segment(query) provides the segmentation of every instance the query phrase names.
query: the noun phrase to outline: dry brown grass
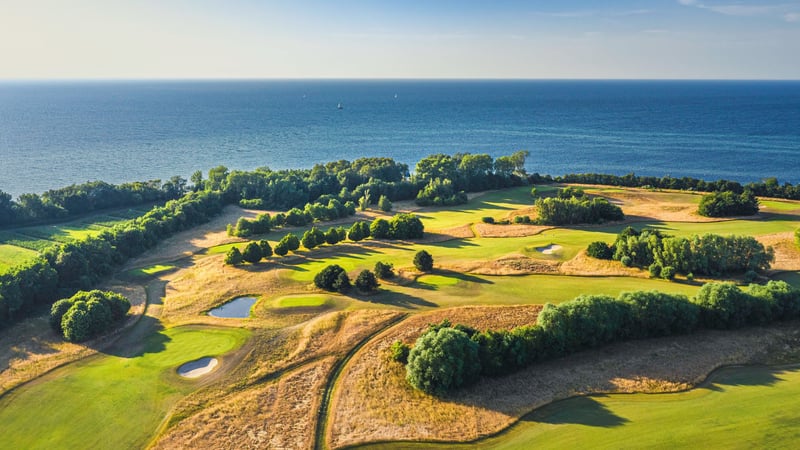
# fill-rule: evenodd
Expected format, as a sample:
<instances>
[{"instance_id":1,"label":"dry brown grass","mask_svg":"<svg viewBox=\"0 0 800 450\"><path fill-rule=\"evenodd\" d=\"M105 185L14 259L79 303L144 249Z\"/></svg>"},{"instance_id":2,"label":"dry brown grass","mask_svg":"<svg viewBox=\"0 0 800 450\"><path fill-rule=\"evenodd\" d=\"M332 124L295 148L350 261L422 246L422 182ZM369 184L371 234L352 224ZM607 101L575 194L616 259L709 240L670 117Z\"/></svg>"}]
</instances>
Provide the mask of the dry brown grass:
<instances>
[{"instance_id":1,"label":"dry brown grass","mask_svg":"<svg viewBox=\"0 0 800 450\"><path fill-rule=\"evenodd\" d=\"M421 332L421 324L427 321L424 316L416 316L394 327L371 342L357 353L342 373L332 406L333 413L328 438L333 448L374 441L399 440L470 441L502 430L533 409L559 399L586 393L647 391L660 392L685 389L702 381L709 372L721 365L764 361L766 348L780 347L788 341L794 342L798 338L797 324L784 324L766 328L754 328L737 331L708 331L689 336L673 337L621 343L536 365L511 375L495 379L483 378L476 386L454 393L446 398L436 398L415 390L407 384L403 367L388 360L388 348L395 338L410 342ZM453 322L461 322L453 314L449 314ZM437 310L437 317L443 317L442 312Z\"/></svg>"},{"instance_id":2,"label":"dry brown grass","mask_svg":"<svg viewBox=\"0 0 800 450\"><path fill-rule=\"evenodd\" d=\"M305 449L312 448L314 443L314 431L321 399L320 393L335 361L335 357L328 357L301 367L286 374L280 379L235 393L210 405L195 415L186 419L171 429L157 441L153 448L165 449L178 448L206 448L233 449L266 448Z\"/></svg>"},{"instance_id":3,"label":"dry brown grass","mask_svg":"<svg viewBox=\"0 0 800 450\"><path fill-rule=\"evenodd\" d=\"M262 211L248 210L234 205L230 205L225 207L220 215L213 218L210 222L176 234L160 242L156 248L128 261L120 271L124 271L132 268L143 267L158 263L163 263L186 257L213 246L233 242L241 242L245 239L227 236L226 224L234 223L241 217L253 218Z\"/></svg>"},{"instance_id":4,"label":"dry brown grass","mask_svg":"<svg viewBox=\"0 0 800 450\"><path fill-rule=\"evenodd\" d=\"M16 324L0 334L0 395L17 386L60 366L96 353L114 342L124 330L134 323L145 309L145 292L143 288L110 282L98 288L113 291L128 297L132 304L130 317L121 329L96 339L80 344L69 343L50 328L47 314L30 318Z\"/></svg>"},{"instance_id":5,"label":"dry brown grass","mask_svg":"<svg viewBox=\"0 0 800 450\"><path fill-rule=\"evenodd\" d=\"M594 276L623 276L645 278L649 277L648 273L639 269L630 267L626 267L617 261L596 259L588 256L584 250L581 250L574 258L561 264L559 268L560 272L567 275Z\"/></svg>"},{"instance_id":6,"label":"dry brown grass","mask_svg":"<svg viewBox=\"0 0 800 450\"><path fill-rule=\"evenodd\" d=\"M492 238L523 237L536 235L555 227L549 226L530 225L514 224L504 225L481 223L476 223L474 227L477 233L482 237Z\"/></svg>"},{"instance_id":7,"label":"dry brown grass","mask_svg":"<svg viewBox=\"0 0 800 450\"><path fill-rule=\"evenodd\" d=\"M606 198L611 202L621 207L628 221L639 220L656 220L674 222L711 222L730 219L709 218L697 214L697 204L698 194L673 191L651 191L634 188L613 188L621 192L610 192L602 186L586 185L578 185L585 188L591 193L591 188L599 188L604 190L595 194Z\"/></svg>"},{"instance_id":8,"label":"dry brown grass","mask_svg":"<svg viewBox=\"0 0 800 450\"><path fill-rule=\"evenodd\" d=\"M483 275L493 275L497 276L510 275L543 274L552 274L559 273L560 262L536 259L523 256L509 256L490 261L476 261L457 263L442 265L442 267L452 271Z\"/></svg>"},{"instance_id":9,"label":"dry brown grass","mask_svg":"<svg viewBox=\"0 0 800 450\"><path fill-rule=\"evenodd\" d=\"M760 242L766 246L772 246L775 253L775 260L772 265L772 270L789 271L793 271L800 270L800 250L794 239L794 233L789 232L760 236L756 238Z\"/></svg>"}]
</instances>

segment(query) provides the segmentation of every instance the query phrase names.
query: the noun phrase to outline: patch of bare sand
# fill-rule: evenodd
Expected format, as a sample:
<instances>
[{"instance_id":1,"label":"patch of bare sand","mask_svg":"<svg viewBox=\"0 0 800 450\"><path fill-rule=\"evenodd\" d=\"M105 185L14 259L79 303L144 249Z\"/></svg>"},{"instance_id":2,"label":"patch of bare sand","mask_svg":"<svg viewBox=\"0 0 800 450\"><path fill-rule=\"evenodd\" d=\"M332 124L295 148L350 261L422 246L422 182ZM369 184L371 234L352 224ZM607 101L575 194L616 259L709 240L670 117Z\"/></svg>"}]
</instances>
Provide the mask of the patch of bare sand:
<instances>
[{"instance_id":1,"label":"patch of bare sand","mask_svg":"<svg viewBox=\"0 0 800 450\"><path fill-rule=\"evenodd\" d=\"M523 237L536 235L555 227L549 226L529 225L513 224L505 225L481 223L476 223L474 227L477 233L482 237L492 238Z\"/></svg>"},{"instance_id":2,"label":"patch of bare sand","mask_svg":"<svg viewBox=\"0 0 800 450\"><path fill-rule=\"evenodd\" d=\"M559 267L560 272L567 275L592 276L623 276L644 278L648 278L649 274L642 270L630 267L626 267L617 261L596 259L588 256L583 249L574 258L562 263Z\"/></svg>"},{"instance_id":3,"label":"patch of bare sand","mask_svg":"<svg viewBox=\"0 0 800 450\"><path fill-rule=\"evenodd\" d=\"M651 191L633 188L618 188L616 192L603 191L597 194L604 197L614 204L621 207L627 220L655 220L677 222L709 222L718 221L722 219L700 216L697 212L697 194L679 192ZM601 186L588 186L602 188Z\"/></svg>"},{"instance_id":4,"label":"patch of bare sand","mask_svg":"<svg viewBox=\"0 0 800 450\"><path fill-rule=\"evenodd\" d=\"M145 290L141 287L110 282L99 287L99 289L114 291L128 297L132 305L126 325L116 331L84 343L76 344L64 341L49 325L49 317L45 315L30 318L16 324L0 335L0 395L17 386L60 366L96 353L111 344L120 335L121 330L135 323L144 310L146 302Z\"/></svg>"},{"instance_id":5,"label":"patch of bare sand","mask_svg":"<svg viewBox=\"0 0 800 450\"><path fill-rule=\"evenodd\" d=\"M228 205L223 210L221 214L215 217L209 222L176 234L160 242L156 248L128 261L123 267L122 271L133 268L171 261L186 257L213 246L234 242L241 242L245 239L228 236L226 229L227 224L234 223L241 217L252 218L264 211L244 209L234 205Z\"/></svg>"},{"instance_id":6,"label":"patch of bare sand","mask_svg":"<svg viewBox=\"0 0 800 450\"><path fill-rule=\"evenodd\" d=\"M318 410L321 402L321 393L329 373L335 361L335 357L328 357L293 370L276 380L232 394L209 405L196 414L185 419L166 432L153 447L158 449L187 448L262 448L305 449L313 447Z\"/></svg>"},{"instance_id":7,"label":"patch of bare sand","mask_svg":"<svg viewBox=\"0 0 800 450\"><path fill-rule=\"evenodd\" d=\"M793 231L755 237L756 239L764 245L773 247L775 256L775 260L772 265L773 270L779 270L793 271L800 270L800 249L796 243Z\"/></svg>"},{"instance_id":8,"label":"patch of bare sand","mask_svg":"<svg viewBox=\"0 0 800 450\"><path fill-rule=\"evenodd\" d=\"M402 365L388 361L388 349L394 339L401 338L408 342L420 333L420 326L409 321L397 325L362 348L343 371L340 382L343 387L334 398L330 442L333 448L375 441L393 440L469 441L501 431L531 410L560 399L587 393L616 392L660 392L682 390L699 383L714 369L722 365L765 361L767 348L797 348L800 335L796 323L733 331L706 331L692 335L620 343L533 366L511 375L495 379L484 378L476 385L441 399L424 394L411 388L404 379L405 372Z\"/></svg>"}]
</instances>

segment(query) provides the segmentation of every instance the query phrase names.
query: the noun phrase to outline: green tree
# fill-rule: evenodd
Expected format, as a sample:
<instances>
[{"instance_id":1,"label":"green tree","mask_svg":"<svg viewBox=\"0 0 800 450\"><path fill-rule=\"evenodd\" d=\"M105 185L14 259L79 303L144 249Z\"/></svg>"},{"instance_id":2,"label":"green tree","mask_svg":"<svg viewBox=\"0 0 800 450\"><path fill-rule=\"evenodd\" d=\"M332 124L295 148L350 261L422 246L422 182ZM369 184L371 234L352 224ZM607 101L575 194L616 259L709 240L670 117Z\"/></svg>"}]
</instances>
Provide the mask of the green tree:
<instances>
[{"instance_id":1,"label":"green tree","mask_svg":"<svg viewBox=\"0 0 800 450\"><path fill-rule=\"evenodd\" d=\"M386 263L379 261L375 263L374 272L378 278L383 279L392 279L395 275L393 269L393 265L390 263Z\"/></svg>"},{"instance_id":2,"label":"green tree","mask_svg":"<svg viewBox=\"0 0 800 450\"><path fill-rule=\"evenodd\" d=\"M332 245L336 244L341 241L339 233L336 228L331 227L325 234L325 242L328 244Z\"/></svg>"},{"instance_id":3,"label":"green tree","mask_svg":"<svg viewBox=\"0 0 800 450\"><path fill-rule=\"evenodd\" d=\"M473 383L478 379L481 369L478 353L478 345L470 339L465 332L451 328L445 327L436 330L431 330L422 335L409 352L406 378L412 386L425 392L436 395L442 395L454 389Z\"/></svg>"},{"instance_id":4,"label":"green tree","mask_svg":"<svg viewBox=\"0 0 800 450\"><path fill-rule=\"evenodd\" d=\"M231 265L235 266L240 264L244 261L242 252L235 246L230 248L226 254L224 261L226 265Z\"/></svg>"},{"instance_id":5,"label":"green tree","mask_svg":"<svg viewBox=\"0 0 800 450\"><path fill-rule=\"evenodd\" d=\"M432 256L425 250L419 250L415 255L413 261L415 267L420 271L424 272L428 272L432 270L434 261Z\"/></svg>"},{"instance_id":6,"label":"green tree","mask_svg":"<svg viewBox=\"0 0 800 450\"><path fill-rule=\"evenodd\" d=\"M393 361L398 362L405 365L408 361L408 356L410 351L410 347L406 344L396 339L392 344L390 348L390 357Z\"/></svg>"},{"instance_id":7,"label":"green tree","mask_svg":"<svg viewBox=\"0 0 800 450\"><path fill-rule=\"evenodd\" d=\"M292 233L288 233L282 238L280 242L283 242L288 250L293 252L300 248L300 241L297 236Z\"/></svg>"},{"instance_id":8,"label":"green tree","mask_svg":"<svg viewBox=\"0 0 800 450\"><path fill-rule=\"evenodd\" d=\"M242 254L243 260L252 264L258 263L263 257L263 254L261 248L257 242L251 240L246 246Z\"/></svg>"},{"instance_id":9,"label":"green tree","mask_svg":"<svg viewBox=\"0 0 800 450\"><path fill-rule=\"evenodd\" d=\"M381 218L377 218L370 224L370 234L373 238L378 239L385 239L389 237L390 231L390 226L389 222L385 219Z\"/></svg>"},{"instance_id":10,"label":"green tree","mask_svg":"<svg viewBox=\"0 0 800 450\"><path fill-rule=\"evenodd\" d=\"M348 239L355 242L362 240L370 236L370 228L368 223L363 221L358 221L352 225L347 234Z\"/></svg>"},{"instance_id":11,"label":"green tree","mask_svg":"<svg viewBox=\"0 0 800 450\"><path fill-rule=\"evenodd\" d=\"M334 280L333 289L341 293L346 293L351 289L352 285L348 275L344 270L337 275L335 282Z\"/></svg>"},{"instance_id":12,"label":"green tree","mask_svg":"<svg viewBox=\"0 0 800 450\"><path fill-rule=\"evenodd\" d=\"M381 211L386 212L387 212L391 211L393 206L392 203L386 195L381 195L379 198L378 203L378 207Z\"/></svg>"},{"instance_id":13,"label":"green tree","mask_svg":"<svg viewBox=\"0 0 800 450\"><path fill-rule=\"evenodd\" d=\"M595 241L590 244L587 249L587 255L594 258L608 260L612 259L613 255L613 251L611 247L606 243L602 241Z\"/></svg>"},{"instance_id":14,"label":"green tree","mask_svg":"<svg viewBox=\"0 0 800 450\"><path fill-rule=\"evenodd\" d=\"M314 283L318 288L331 291L336 291L336 284L340 274L347 274L341 266L334 264L332 265L328 265L315 275L314 279Z\"/></svg>"},{"instance_id":15,"label":"green tree","mask_svg":"<svg viewBox=\"0 0 800 450\"><path fill-rule=\"evenodd\" d=\"M273 250L268 241L266 240L257 241L262 253L263 258L268 258L272 256L273 254Z\"/></svg>"},{"instance_id":16,"label":"green tree","mask_svg":"<svg viewBox=\"0 0 800 450\"><path fill-rule=\"evenodd\" d=\"M357 277L355 283L355 287L359 290L363 292L371 292L375 290L380 286L375 276L371 271L367 270L362 270Z\"/></svg>"},{"instance_id":17,"label":"green tree","mask_svg":"<svg viewBox=\"0 0 800 450\"><path fill-rule=\"evenodd\" d=\"M276 255L280 256L284 256L288 254L289 250L287 245L285 241L283 239L277 243L276 244L273 250Z\"/></svg>"}]
</instances>

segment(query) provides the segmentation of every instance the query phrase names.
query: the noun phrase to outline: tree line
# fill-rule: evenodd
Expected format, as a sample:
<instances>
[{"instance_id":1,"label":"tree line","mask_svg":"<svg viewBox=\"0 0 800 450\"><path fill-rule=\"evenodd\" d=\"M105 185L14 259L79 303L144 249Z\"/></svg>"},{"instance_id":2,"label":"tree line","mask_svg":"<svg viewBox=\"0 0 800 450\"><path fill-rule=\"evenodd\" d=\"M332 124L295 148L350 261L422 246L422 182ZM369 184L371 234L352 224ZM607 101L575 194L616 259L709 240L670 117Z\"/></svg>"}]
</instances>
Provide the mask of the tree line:
<instances>
[{"instance_id":1,"label":"tree line","mask_svg":"<svg viewBox=\"0 0 800 450\"><path fill-rule=\"evenodd\" d=\"M49 305L59 298L70 297L78 291L90 289L128 259L156 246L160 241L173 234L206 222L212 217L220 213L224 205L218 192L189 192L179 199L169 201L163 206L157 206L142 216L117 225L95 237L86 238L48 248L38 257L0 274L0 327L8 325L40 307Z\"/></svg>"},{"instance_id":2,"label":"tree line","mask_svg":"<svg viewBox=\"0 0 800 450\"><path fill-rule=\"evenodd\" d=\"M664 234L657 230L646 229L639 231L632 227L626 227L617 237L613 245L609 246L601 241L590 244L587 253L591 256L601 259L612 259L622 261L623 265L649 269L654 276L678 273L683 274L721 276L737 273L749 273L753 279L756 272L768 269L774 258L772 247L766 247L751 236L724 236L712 234L696 235L689 237L675 237Z\"/></svg>"},{"instance_id":3,"label":"tree line","mask_svg":"<svg viewBox=\"0 0 800 450\"><path fill-rule=\"evenodd\" d=\"M311 250L324 244L334 245L346 239L357 242L371 237L375 239L421 239L424 235L424 224L415 214L401 213L394 216L389 220L382 218L376 218L370 223L363 221L358 221L352 224L347 231L342 227L331 227L325 232L315 227L305 231L301 238L290 232L283 236L272 248L267 240L252 241L246 245L244 251L240 251L236 246L231 247L226 254L224 262L229 265L238 265L244 262L257 263L262 259L273 255L284 256L299 249L301 245L306 249ZM259 215L265 217L264 221L269 220L269 215Z\"/></svg>"},{"instance_id":4,"label":"tree line","mask_svg":"<svg viewBox=\"0 0 800 450\"><path fill-rule=\"evenodd\" d=\"M76 216L106 209L127 207L179 198L186 192L187 181L178 175L163 183L159 180L126 183L115 185L99 181L76 184L61 188L47 191L42 194L27 193L20 195L15 202L10 194L0 191L0 227L21 225L67 219Z\"/></svg>"},{"instance_id":5,"label":"tree line","mask_svg":"<svg viewBox=\"0 0 800 450\"><path fill-rule=\"evenodd\" d=\"M781 281L771 281L765 285L752 284L743 290L731 283L709 283L703 286L693 298L654 291L625 292L615 298L603 295L583 295L559 305L546 304L540 313L535 324L518 327L511 330L496 330L479 331L464 325L452 325L448 321L430 326L411 348L399 341L392 344L391 357L406 364L407 381L416 388L435 395L444 395L449 391L475 382L481 375L498 376L511 373L534 363L564 356L582 350L624 340L687 334L700 329L735 329L750 325L761 325L800 317L800 291Z\"/></svg>"},{"instance_id":6,"label":"tree line","mask_svg":"<svg viewBox=\"0 0 800 450\"><path fill-rule=\"evenodd\" d=\"M646 176L637 176L633 173L621 175L589 173L583 174L568 174L561 176L542 175L535 173L528 176L528 181L533 184L568 183L647 188L686 190L704 192L723 192L728 191L739 195L746 190L757 196L787 199L800 200L800 184L796 185L787 182L781 185L776 178L772 177L760 182L753 182L745 184L728 180L707 181L690 177L677 178L669 176L660 177Z\"/></svg>"}]
</instances>

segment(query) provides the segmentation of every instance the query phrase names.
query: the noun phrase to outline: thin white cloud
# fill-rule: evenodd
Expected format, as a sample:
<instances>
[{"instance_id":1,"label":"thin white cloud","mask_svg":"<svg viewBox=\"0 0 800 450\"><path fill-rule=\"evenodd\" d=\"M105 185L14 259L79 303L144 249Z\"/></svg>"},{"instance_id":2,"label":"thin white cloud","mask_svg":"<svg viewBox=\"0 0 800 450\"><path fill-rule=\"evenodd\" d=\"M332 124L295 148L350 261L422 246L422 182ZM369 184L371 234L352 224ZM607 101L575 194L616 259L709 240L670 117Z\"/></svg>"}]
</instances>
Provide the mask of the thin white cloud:
<instances>
[{"instance_id":1,"label":"thin white cloud","mask_svg":"<svg viewBox=\"0 0 800 450\"><path fill-rule=\"evenodd\" d=\"M800 1L796 1L791 3L769 4L751 4L739 3L711 4L700 2L697 0L676 0L680 4L686 6L694 7L724 15L742 17L770 17L779 18L789 22L795 22L800 21Z\"/></svg>"}]
</instances>

